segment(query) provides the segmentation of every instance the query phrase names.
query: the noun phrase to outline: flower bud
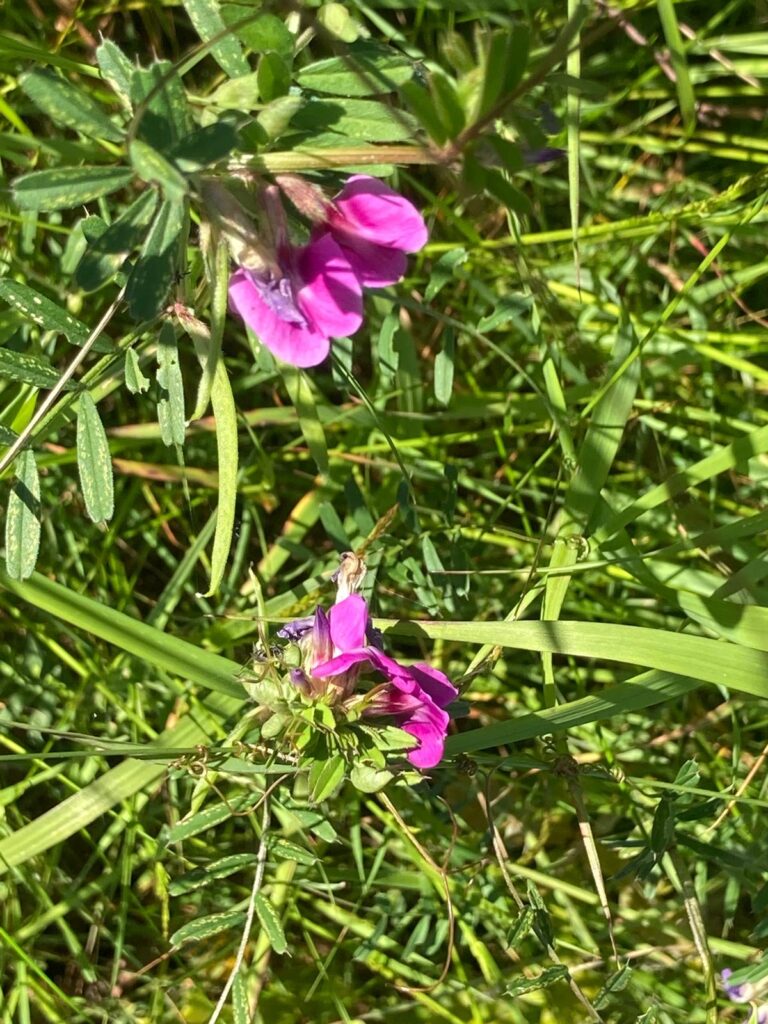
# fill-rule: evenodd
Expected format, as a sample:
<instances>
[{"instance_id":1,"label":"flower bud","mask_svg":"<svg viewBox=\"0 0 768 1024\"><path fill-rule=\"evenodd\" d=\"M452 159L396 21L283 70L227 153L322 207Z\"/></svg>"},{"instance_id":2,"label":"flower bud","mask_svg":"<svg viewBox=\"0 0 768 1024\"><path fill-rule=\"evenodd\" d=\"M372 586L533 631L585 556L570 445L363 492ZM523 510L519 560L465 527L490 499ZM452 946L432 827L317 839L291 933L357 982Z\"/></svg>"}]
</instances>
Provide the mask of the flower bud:
<instances>
[{"instance_id":1,"label":"flower bud","mask_svg":"<svg viewBox=\"0 0 768 1024\"><path fill-rule=\"evenodd\" d=\"M280 188L299 212L305 216L312 222L318 224L325 223L328 217L328 209L331 204L320 187L309 182L298 175L284 174L275 176L275 180Z\"/></svg>"},{"instance_id":2,"label":"flower bud","mask_svg":"<svg viewBox=\"0 0 768 1024\"><path fill-rule=\"evenodd\" d=\"M233 195L219 183L214 181L206 181L202 187L203 198L210 214L225 240L233 260L240 266L257 273L268 274L278 273L278 265L276 256L258 235L252 218Z\"/></svg>"}]
</instances>

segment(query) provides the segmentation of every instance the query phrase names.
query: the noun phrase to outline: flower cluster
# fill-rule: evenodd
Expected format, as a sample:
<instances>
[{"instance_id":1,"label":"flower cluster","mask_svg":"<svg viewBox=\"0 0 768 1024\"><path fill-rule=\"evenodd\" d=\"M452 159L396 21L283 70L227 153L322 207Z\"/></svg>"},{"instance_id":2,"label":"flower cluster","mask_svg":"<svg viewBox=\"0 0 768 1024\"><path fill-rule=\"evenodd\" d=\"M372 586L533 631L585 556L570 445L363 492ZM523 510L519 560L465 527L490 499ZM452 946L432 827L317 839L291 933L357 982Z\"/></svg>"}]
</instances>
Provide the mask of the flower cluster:
<instances>
[{"instance_id":1,"label":"flower cluster","mask_svg":"<svg viewBox=\"0 0 768 1024\"><path fill-rule=\"evenodd\" d=\"M725 968L721 973L721 980L725 991L730 1000L736 1003L752 1003L752 1011L743 1024L768 1024L768 1003L761 1000L761 992L764 996L768 979L768 975L764 974L765 963L734 972L731 968Z\"/></svg>"},{"instance_id":2,"label":"flower cluster","mask_svg":"<svg viewBox=\"0 0 768 1024\"><path fill-rule=\"evenodd\" d=\"M380 637L372 626L366 600L347 585L342 569L338 599L328 612L318 606L313 616L291 622L278 632L278 636L297 643L302 653L302 665L291 672L291 680L307 698L323 697L334 706L354 707L364 717L385 716L417 740L417 746L408 752L408 761L418 769L432 768L442 759L449 717L445 709L458 695L457 689L443 673L425 663L402 665L382 651ZM373 672L379 677L366 691L358 692L360 675Z\"/></svg>"},{"instance_id":3,"label":"flower cluster","mask_svg":"<svg viewBox=\"0 0 768 1024\"><path fill-rule=\"evenodd\" d=\"M309 199L299 207L315 222L308 244L298 247L289 240L275 185L265 190L265 209L271 220L275 258L256 266L240 266L230 279L229 296L231 306L275 356L298 367L316 366L328 356L331 339L349 336L357 331L363 321L362 288L395 284L405 273L408 253L419 251L427 242L427 227L419 212L411 203L379 180L362 174L349 178L340 193L332 200L326 200L319 190L305 182L301 193ZM297 191L288 177L282 186L293 199Z\"/></svg>"}]
</instances>

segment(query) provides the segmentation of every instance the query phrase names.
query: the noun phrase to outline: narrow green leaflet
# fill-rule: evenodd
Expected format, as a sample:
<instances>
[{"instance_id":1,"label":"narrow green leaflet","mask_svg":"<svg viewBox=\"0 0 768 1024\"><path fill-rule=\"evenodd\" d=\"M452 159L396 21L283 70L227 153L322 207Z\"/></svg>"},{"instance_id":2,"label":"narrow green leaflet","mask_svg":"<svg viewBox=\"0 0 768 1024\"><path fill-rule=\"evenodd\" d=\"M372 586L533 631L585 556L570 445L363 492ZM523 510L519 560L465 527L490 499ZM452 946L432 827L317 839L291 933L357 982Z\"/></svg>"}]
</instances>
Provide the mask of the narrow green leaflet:
<instances>
[{"instance_id":1,"label":"narrow green leaflet","mask_svg":"<svg viewBox=\"0 0 768 1024\"><path fill-rule=\"evenodd\" d=\"M186 228L186 212L184 202L164 200L161 204L155 219L143 246L139 258L130 275L126 290L126 298L132 316L138 321L148 320L159 314L166 303L176 270L181 237Z\"/></svg>"},{"instance_id":2,"label":"narrow green leaflet","mask_svg":"<svg viewBox=\"0 0 768 1024\"><path fill-rule=\"evenodd\" d=\"M140 139L135 139L130 143L129 152L131 162L137 174L143 181L159 185L166 199L181 202L187 191L186 179L166 157L157 149Z\"/></svg>"},{"instance_id":3,"label":"narrow green leaflet","mask_svg":"<svg viewBox=\"0 0 768 1024\"><path fill-rule=\"evenodd\" d=\"M145 192L118 217L89 247L78 265L75 275L75 282L85 291L95 290L107 281L120 267L128 256L141 242L157 205L157 193L150 189Z\"/></svg>"},{"instance_id":4,"label":"narrow green leaflet","mask_svg":"<svg viewBox=\"0 0 768 1024\"><path fill-rule=\"evenodd\" d=\"M138 354L134 348L130 348L126 351L125 358L125 380L126 386L130 393L135 394L143 393L149 389L150 385L150 379L145 376L142 371Z\"/></svg>"},{"instance_id":5,"label":"narrow green leaflet","mask_svg":"<svg viewBox=\"0 0 768 1024\"><path fill-rule=\"evenodd\" d=\"M657 8L669 51L669 55L674 73L674 81L681 113L687 134L696 128L696 102L690 74L687 63L676 11L674 0L657 0Z\"/></svg>"},{"instance_id":6,"label":"narrow green leaflet","mask_svg":"<svg viewBox=\"0 0 768 1024\"><path fill-rule=\"evenodd\" d=\"M279 915L268 899L260 893L256 893L254 901L256 912L265 934L273 950L279 954L285 953L288 947Z\"/></svg>"},{"instance_id":7,"label":"narrow green leaflet","mask_svg":"<svg viewBox=\"0 0 768 1024\"><path fill-rule=\"evenodd\" d=\"M356 139L372 142L393 142L406 141L415 135L416 124L412 116L407 112L393 108L383 103L366 99L353 99L335 100L312 98L293 118L292 123L294 127L316 133L321 130L335 132Z\"/></svg>"},{"instance_id":8,"label":"narrow green leaflet","mask_svg":"<svg viewBox=\"0 0 768 1024\"><path fill-rule=\"evenodd\" d=\"M131 106L130 90L132 73L135 69L133 63L112 40L104 39L96 50L96 58L103 78L110 83L125 106L130 110Z\"/></svg>"},{"instance_id":9,"label":"narrow green leaflet","mask_svg":"<svg viewBox=\"0 0 768 1024\"><path fill-rule=\"evenodd\" d=\"M0 377L7 379L29 384L39 388L48 389L56 385L60 376L59 372L46 360L41 357L15 351L5 348L0 348Z\"/></svg>"},{"instance_id":10,"label":"narrow green leaflet","mask_svg":"<svg viewBox=\"0 0 768 1024\"><path fill-rule=\"evenodd\" d=\"M452 327L445 327L443 333L442 348L435 358L434 385L435 397L440 404L447 406L451 398L453 387L455 351L455 332Z\"/></svg>"},{"instance_id":11,"label":"narrow green leaflet","mask_svg":"<svg viewBox=\"0 0 768 1024\"><path fill-rule=\"evenodd\" d=\"M17 580L24 580L32 574L37 558L40 541L40 483L34 453L28 449L19 455L16 464L16 480L9 496L5 526L6 568L9 576Z\"/></svg>"},{"instance_id":12,"label":"narrow green leaflet","mask_svg":"<svg viewBox=\"0 0 768 1024\"><path fill-rule=\"evenodd\" d=\"M316 761L310 769L308 782L311 798L314 803L319 803L331 796L343 780L345 772L345 761L341 755L336 754L323 761Z\"/></svg>"},{"instance_id":13,"label":"narrow green leaflet","mask_svg":"<svg viewBox=\"0 0 768 1024\"><path fill-rule=\"evenodd\" d=\"M204 867L195 869L172 881L169 886L169 892L171 896L178 896L205 887L213 882L229 876L240 870L254 866L257 859L254 853L241 853L227 856L215 861Z\"/></svg>"},{"instance_id":14,"label":"narrow green leaflet","mask_svg":"<svg viewBox=\"0 0 768 1024\"><path fill-rule=\"evenodd\" d=\"M228 374L224 360L220 358L217 363L211 393L211 399L216 425L216 432L219 485L216 526L211 563L211 577L209 589L206 596L211 596L217 591L222 581L232 542L237 498L238 448L237 413Z\"/></svg>"},{"instance_id":15,"label":"narrow green leaflet","mask_svg":"<svg viewBox=\"0 0 768 1024\"><path fill-rule=\"evenodd\" d=\"M18 207L23 210L39 210L47 212L74 207L113 192L129 184L133 177L133 170L117 166L84 166L80 167L64 167L51 170L35 171L17 178L13 185L13 197Z\"/></svg>"},{"instance_id":16,"label":"narrow green leaflet","mask_svg":"<svg viewBox=\"0 0 768 1024\"><path fill-rule=\"evenodd\" d=\"M179 363L176 335L172 325L166 322L162 326L158 340L157 353L158 368L157 379L162 395L158 402L158 419L163 443L168 446L183 446L186 434L183 380Z\"/></svg>"},{"instance_id":17,"label":"narrow green leaflet","mask_svg":"<svg viewBox=\"0 0 768 1024\"><path fill-rule=\"evenodd\" d=\"M243 54L241 45L235 34L228 30L221 14L217 0L182 0L192 23L203 42L208 43L212 55L227 75L232 78L247 74L251 69Z\"/></svg>"},{"instance_id":18,"label":"narrow green leaflet","mask_svg":"<svg viewBox=\"0 0 768 1024\"><path fill-rule=\"evenodd\" d=\"M77 459L82 492L88 514L94 523L108 522L114 513L114 499L112 465L107 436L95 403L88 392L83 392L79 400L77 423Z\"/></svg>"},{"instance_id":19,"label":"narrow green leaflet","mask_svg":"<svg viewBox=\"0 0 768 1024\"><path fill-rule=\"evenodd\" d=\"M132 68L129 87L131 101L136 111L136 124L135 137L165 155L192 131L193 123L182 82L172 63L162 59L145 68Z\"/></svg>"},{"instance_id":20,"label":"narrow green leaflet","mask_svg":"<svg viewBox=\"0 0 768 1024\"><path fill-rule=\"evenodd\" d=\"M171 943L175 948L187 942L207 939L222 932L239 928L245 922L245 913L241 911L227 911L194 919L174 932L170 938Z\"/></svg>"},{"instance_id":21,"label":"narrow green leaflet","mask_svg":"<svg viewBox=\"0 0 768 1024\"><path fill-rule=\"evenodd\" d=\"M185 173L194 173L212 165L225 158L236 147L238 136L235 127L227 121L222 120L203 127L191 133L178 144L170 154L174 163Z\"/></svg>"},{"instance_id":22,"label":"narrow green leaflet","mask_svg":"<svg viewBox=\"0 0 768 1024\"><path fill-rule=\"evenodd\" d=\"M7 278L0 280L0 297L25 317L32 320L46 330L65 335L73 344L82 345L89 335L88 327L52 301L26 285Z\"/></svg>"},{"instance_id":23,"label":"narrow green leaflet","mask_svg":"<svg viewBox=\"0 0 768 1024\"><path fill-rule=\"evenodd\" d=\"M399 52L384 46L365 42L350 45L345 56L325 59L309 65L297 73L296 80L302 88L321 93L349 97L362 97L391 92L412 78L414 63Z\"/></svg>"},{"instance_id":24,"label":"narrow green leaflet","mask_svg":"<svg viewBox=\"0 0 768 1024\"><path fill-rule=\"evenodd\" d=\"M321 474L327 474L329 467L325 434L318 414L312 387L305 373L300 369L286 365L280 367L286 388L297 413L302 433Z\"/></svg>"},{"instance_id":25,"label":"narrow green leaflet","mask_svg":"<svg viewBox=\"0 0 768 1024\"><path fill-rule=\"evenodd\" d=\"M96 139L103 138L115 142L122 141L123 131L115 125L103 109L86 93L77 88L52 69L35 68L20 77L19 84L26 95L39 109L59 125L77 130L82 134Z\"/></svg>"}]
</instances>

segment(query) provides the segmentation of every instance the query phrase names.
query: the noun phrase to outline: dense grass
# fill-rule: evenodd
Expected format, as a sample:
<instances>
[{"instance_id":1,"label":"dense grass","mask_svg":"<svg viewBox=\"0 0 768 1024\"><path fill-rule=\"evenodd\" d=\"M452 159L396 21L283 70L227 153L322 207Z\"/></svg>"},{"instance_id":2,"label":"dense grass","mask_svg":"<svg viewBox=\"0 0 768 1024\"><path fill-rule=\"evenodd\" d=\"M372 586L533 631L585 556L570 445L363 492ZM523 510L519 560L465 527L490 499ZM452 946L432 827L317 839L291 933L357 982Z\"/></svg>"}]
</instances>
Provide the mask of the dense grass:
<instances>
[{"instance_id":1,"label":"dense grass","mask_svg":"<svg viewBox=\"0 0 768 1024\"><path fill-rule=\"evenodd\" d=\"M425 211L432 239L400 285L366 297L366 326L332 364L299 376L279 365L228 317L221 348L235 398L238 466L209 413L188 427L183 448L163 445L158 384L133 395L124 386L124 351L130 344L151 379L162 316L135 319L119 304L104 332L118 351L90 354L76 376L91 392L107 431L114 475L114 515L106 526L88 520L75 443L80 389L66 391L29 439L41 474L39 574L24 582L0 575L0 807L0 1011L2 1022L207 1022L234 966L259 857L266 855L261 907L222 1021L280 1024L365 1021L739 1023L749 1009L728 1003L717 982L718 971L759 961L768 891L763 701L768 694L768 602L764 499L768 453L764 125L767 38L751 4L658 2L588 9L566 39L561 33L576 4L354 4L347 8L369 33L414 60L416 84L444 70L469 108L483 90L482 54L515 25L531 28L526 72L474 122L447 106L455 130L410 164L387 150L382 172ZM384 622L389 651L431 661L461 685L466 714L455 722L442 767L367 796L346 783L315 807L288 770L265 803L263 762L234 747L252 649L276 623L332 601L331 572L345 549L365 554L371 607ZM71 210L23 210L9 184L31 170L115 162L123 145L53 122L18 84L30 66L53 65L116 119L121 101L94 68L101 33L133 58L180 61L197 120L226 78L180 3L82 3L52 14L19 2L2 7L0 116L4 203L3 278L27 284L93 328L118 295L119 280L86 295L73 280L86 212L111 222L139 194L134 185ZM206 276L196 216L170 296L217 330L217 284ZM6 350L40 357L60 375L78 349L3 303L0 337ZM45 393L0 362L0 441L23 429ZM271 6L303 43L292 72L346 48L319 28L315 5ZM566 155L502 176L503 158L488 140L503 122ZM237 473L233 543L220 585L208 595L217 503ZM330 137L322 124L258 150L270 171L301 142L337 149L367 137ZM201 371L189 337L178 336L189 416ZM225 912L202 939L170 938L196 919ZM333 191L348 171L342 156L318 179ZM407 90L386 100L396 110L419 112ZM423 125L393 145L427 142Z\"/></svg>"}]
</instances>

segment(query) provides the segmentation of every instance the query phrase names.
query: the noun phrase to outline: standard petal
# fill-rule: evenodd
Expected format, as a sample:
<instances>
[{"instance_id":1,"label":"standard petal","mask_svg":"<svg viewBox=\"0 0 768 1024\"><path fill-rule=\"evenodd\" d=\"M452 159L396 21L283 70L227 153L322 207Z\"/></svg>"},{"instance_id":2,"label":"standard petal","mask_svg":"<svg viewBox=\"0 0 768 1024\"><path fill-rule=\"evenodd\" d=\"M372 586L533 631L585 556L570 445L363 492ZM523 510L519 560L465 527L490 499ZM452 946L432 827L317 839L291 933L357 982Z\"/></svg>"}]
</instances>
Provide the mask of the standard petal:
<instances>
[{"instance_id":1,"label":"standard petal","mask_svg":"<svg viewBox=\"0 0 768 1024\"><path fill-rule=\"evenodd\" d=\"M328 223L332 230L350 234L381 245L409 252L417 252L427 243L428 232L424 219L414 205L379 180L366 175L355 175L348 180L329 211Z\"/></svg>"},{"instance_id":2,"label":"standard petal","mask_svg":"<svg viewBox=\"0 0 768 1024\"><path fill-rule=\"evenodd\" d=\"M339 237L340 245L352 269L362 286L372 288L383 287L397 283L405 274L407 266L407 258L405 252L400 249L387 247L349 235Z\"/></svg>"},{"instance_id":3,"label":"standard petal","mask_svg":"<svg viewBox=\"0 0 768 1024\"><path fill-rule=\"evenodd\" d=\"M356 332L362 323L362 291L360 283L344 253L329 233L325 231L296 253L296 266L302 283L297 292L297 303L301 311L318 331L334 338L346 337Z\"/></svg>"},{"instance_id":4,"label":"standard petal","mask_svg":"<svg viewBox=\"0 0 768 1024\"><path fill-rule=\"evenodd\" d=\"M428 694L438 707L443 708L452 702L458 695L458 690L445 674L425 663L417 663L409 666L410 672L424 692Z\"/></svg>"},{"instance_id":5,"label":"standard petal","mask_svg":"<svg viewBox=\"0 0 768 1024\"><path fill-rule=\"evenodd\" d=\"M366 640L366 630L368 622L368 608L365 599L357 594L351 594L340 602L333 605L329 611L330 635L334 648L343 653L364 647Z\"/></svg>"},{"instance_id":6,"label":"standard petal","mask_svg":"<svg viewBox=\"0 0 768 1024\"><path fill-rule=\"evenodd\" d=\"M308 322L306 326L285 321L263 300L248 271L240 269L230 278L229 291L230 305L269 350L284 362L300 367L316 366L327 357L330 347L330 336Z\"/></svg>"}]
</instances>

